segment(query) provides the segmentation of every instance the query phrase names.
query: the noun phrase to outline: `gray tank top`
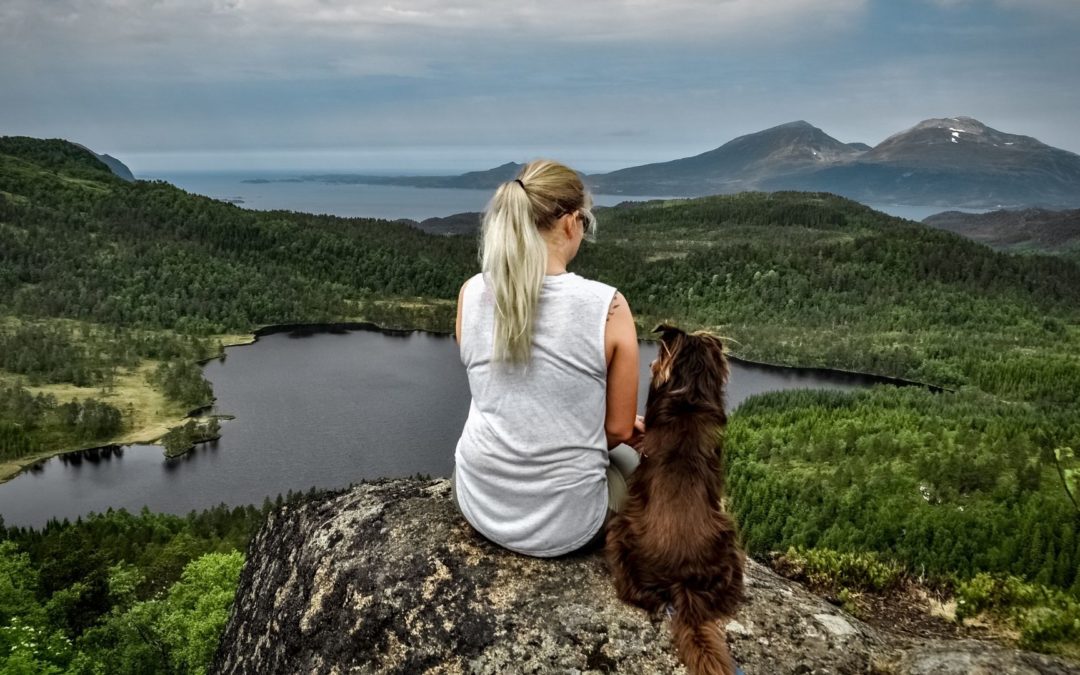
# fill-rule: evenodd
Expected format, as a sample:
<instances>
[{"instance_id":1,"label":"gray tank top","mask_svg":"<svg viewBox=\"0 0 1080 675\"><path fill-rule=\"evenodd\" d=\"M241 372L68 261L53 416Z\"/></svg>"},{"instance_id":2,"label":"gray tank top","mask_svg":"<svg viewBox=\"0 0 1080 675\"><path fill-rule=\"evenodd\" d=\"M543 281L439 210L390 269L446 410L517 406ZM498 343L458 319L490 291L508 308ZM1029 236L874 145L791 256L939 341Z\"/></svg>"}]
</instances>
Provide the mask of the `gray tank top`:
<instances>
[{"instance_id":1,"label":"gray tank top","mask_svg":"<svg viewBox=\"0 0 1080 675\"><path fill-rule=\"evenodd\" d=\"M609 461L605 430L607 371L605 352L605 323L616 288L569 273L545 277L538 303L530 363L519 366L493 362L494 296L480 273L466 282L462 299L461 359L466 368L472 397L468 418L455 450L456 490L459 508L469 523L490 540L518 553L547 557L569 552L588 542L602 525L607 505L605 472Z\"/></svg>"}]
</instances>

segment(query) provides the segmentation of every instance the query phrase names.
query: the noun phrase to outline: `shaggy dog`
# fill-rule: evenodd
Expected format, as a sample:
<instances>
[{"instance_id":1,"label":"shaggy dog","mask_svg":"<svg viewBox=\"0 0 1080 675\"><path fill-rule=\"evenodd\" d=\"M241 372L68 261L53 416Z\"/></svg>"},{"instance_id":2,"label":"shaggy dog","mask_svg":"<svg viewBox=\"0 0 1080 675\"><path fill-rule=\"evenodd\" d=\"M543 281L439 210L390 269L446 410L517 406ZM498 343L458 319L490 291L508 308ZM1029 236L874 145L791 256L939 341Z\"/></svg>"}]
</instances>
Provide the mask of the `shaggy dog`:
<instances>
[{"instance_id":1,"label":"shaggy dog","mask_svg":"<svg viewBox=\"0 0 1080 675\"><path fill-rule=\"evenodd\" d=\"M726 422L724 395L729 369L720 338L703 333L688 334L677 328L663 324L654 331L661 333L661 351L653 366L645 416L646 433L641 446L642 464L630 475L628 501L608 526L605 553L620 599L651 612L672 611L672 641L689 672L695 675L733 675L735 671L719 620L731 618L742 599L744 555L738 545L735 523L723 512L720 433Z\"/></svg>"}]
</instances>

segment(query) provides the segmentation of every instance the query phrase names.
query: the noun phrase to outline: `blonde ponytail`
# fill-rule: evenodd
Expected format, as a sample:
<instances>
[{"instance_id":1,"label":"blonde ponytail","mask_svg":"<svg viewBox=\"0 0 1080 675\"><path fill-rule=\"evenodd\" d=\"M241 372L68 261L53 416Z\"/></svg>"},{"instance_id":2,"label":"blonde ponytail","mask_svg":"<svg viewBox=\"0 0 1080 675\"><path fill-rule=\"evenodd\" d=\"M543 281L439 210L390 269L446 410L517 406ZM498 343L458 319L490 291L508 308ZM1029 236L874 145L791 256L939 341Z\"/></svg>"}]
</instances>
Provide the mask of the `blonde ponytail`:
<instances>
[{"instance_id":1,"label":"blonde ponytail","mask_svg":"<svg viewBox=\"0 0 1080 675\"><path fill-rule=\"evenodd\" d=\"M591 200L576 172L552 160L538 160L525 165L517 178L500 185L487 207L483 219L480 250L480 262L487 283L493 292L495 300L494 335L494 360L516 363L528 362L530 358L535 314L547 266L548 248L539 230L549 230L562 214L591 207Z\"/></svg>"},{"instance_id":2,"label":"blonde ponytail","mask_svg":"<svg viewBox=\"0 0 1080 675\"><path fill-rule=\"evenodd\" d=\"M524 189L514 180L500 185L484 217L481 265L495 298L495 315L494 357L496 361L524 362L529 360L534 315L547 264L547 247L533 222L529 201Z\"/></svg>"}]
</instances>

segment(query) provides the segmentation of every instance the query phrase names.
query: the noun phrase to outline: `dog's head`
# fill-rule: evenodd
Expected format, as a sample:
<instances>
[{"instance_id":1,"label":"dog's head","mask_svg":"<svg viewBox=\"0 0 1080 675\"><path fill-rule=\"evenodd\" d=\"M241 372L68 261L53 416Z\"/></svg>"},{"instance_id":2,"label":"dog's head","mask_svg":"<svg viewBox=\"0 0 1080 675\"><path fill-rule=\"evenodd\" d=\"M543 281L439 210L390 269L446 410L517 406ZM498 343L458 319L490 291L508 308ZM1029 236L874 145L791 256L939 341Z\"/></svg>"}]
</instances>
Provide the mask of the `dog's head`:
<instances>
[{"instance_id":1,"label":"dog's head","mask_svg":"<svg viewBox=\"0 0 1080 675\"><path fill-rule=\"evenodd\" d=\"M689 333L669 324L661 324L652 331L660 334L660 351L651 368L652 374L646 407L646 428L669 423L677 417L690 414L705 415L712 424L726 424L725 393L729 371L723 343L718 337L701 331Z\"/></svg>"}]
</instances>

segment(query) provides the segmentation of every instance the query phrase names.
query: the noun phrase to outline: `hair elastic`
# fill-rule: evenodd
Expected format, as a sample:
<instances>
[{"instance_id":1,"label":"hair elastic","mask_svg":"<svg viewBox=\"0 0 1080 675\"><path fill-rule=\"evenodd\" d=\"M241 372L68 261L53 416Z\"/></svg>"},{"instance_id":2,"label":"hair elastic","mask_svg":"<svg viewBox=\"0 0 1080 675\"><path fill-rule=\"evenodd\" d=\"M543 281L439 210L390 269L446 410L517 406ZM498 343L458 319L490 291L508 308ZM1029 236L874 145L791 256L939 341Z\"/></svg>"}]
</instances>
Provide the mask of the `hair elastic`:
<instances>
[{"instance_id":1,"label":"hair elastic","mask_svg":"<svg viewBox=\"0 0 1080 675\"><path fill-rule=\"evenodd\" d=\"M525 185L524 184L520 179L513 179L524 189L525 189Z\"/></svg>"}]
</instances>

